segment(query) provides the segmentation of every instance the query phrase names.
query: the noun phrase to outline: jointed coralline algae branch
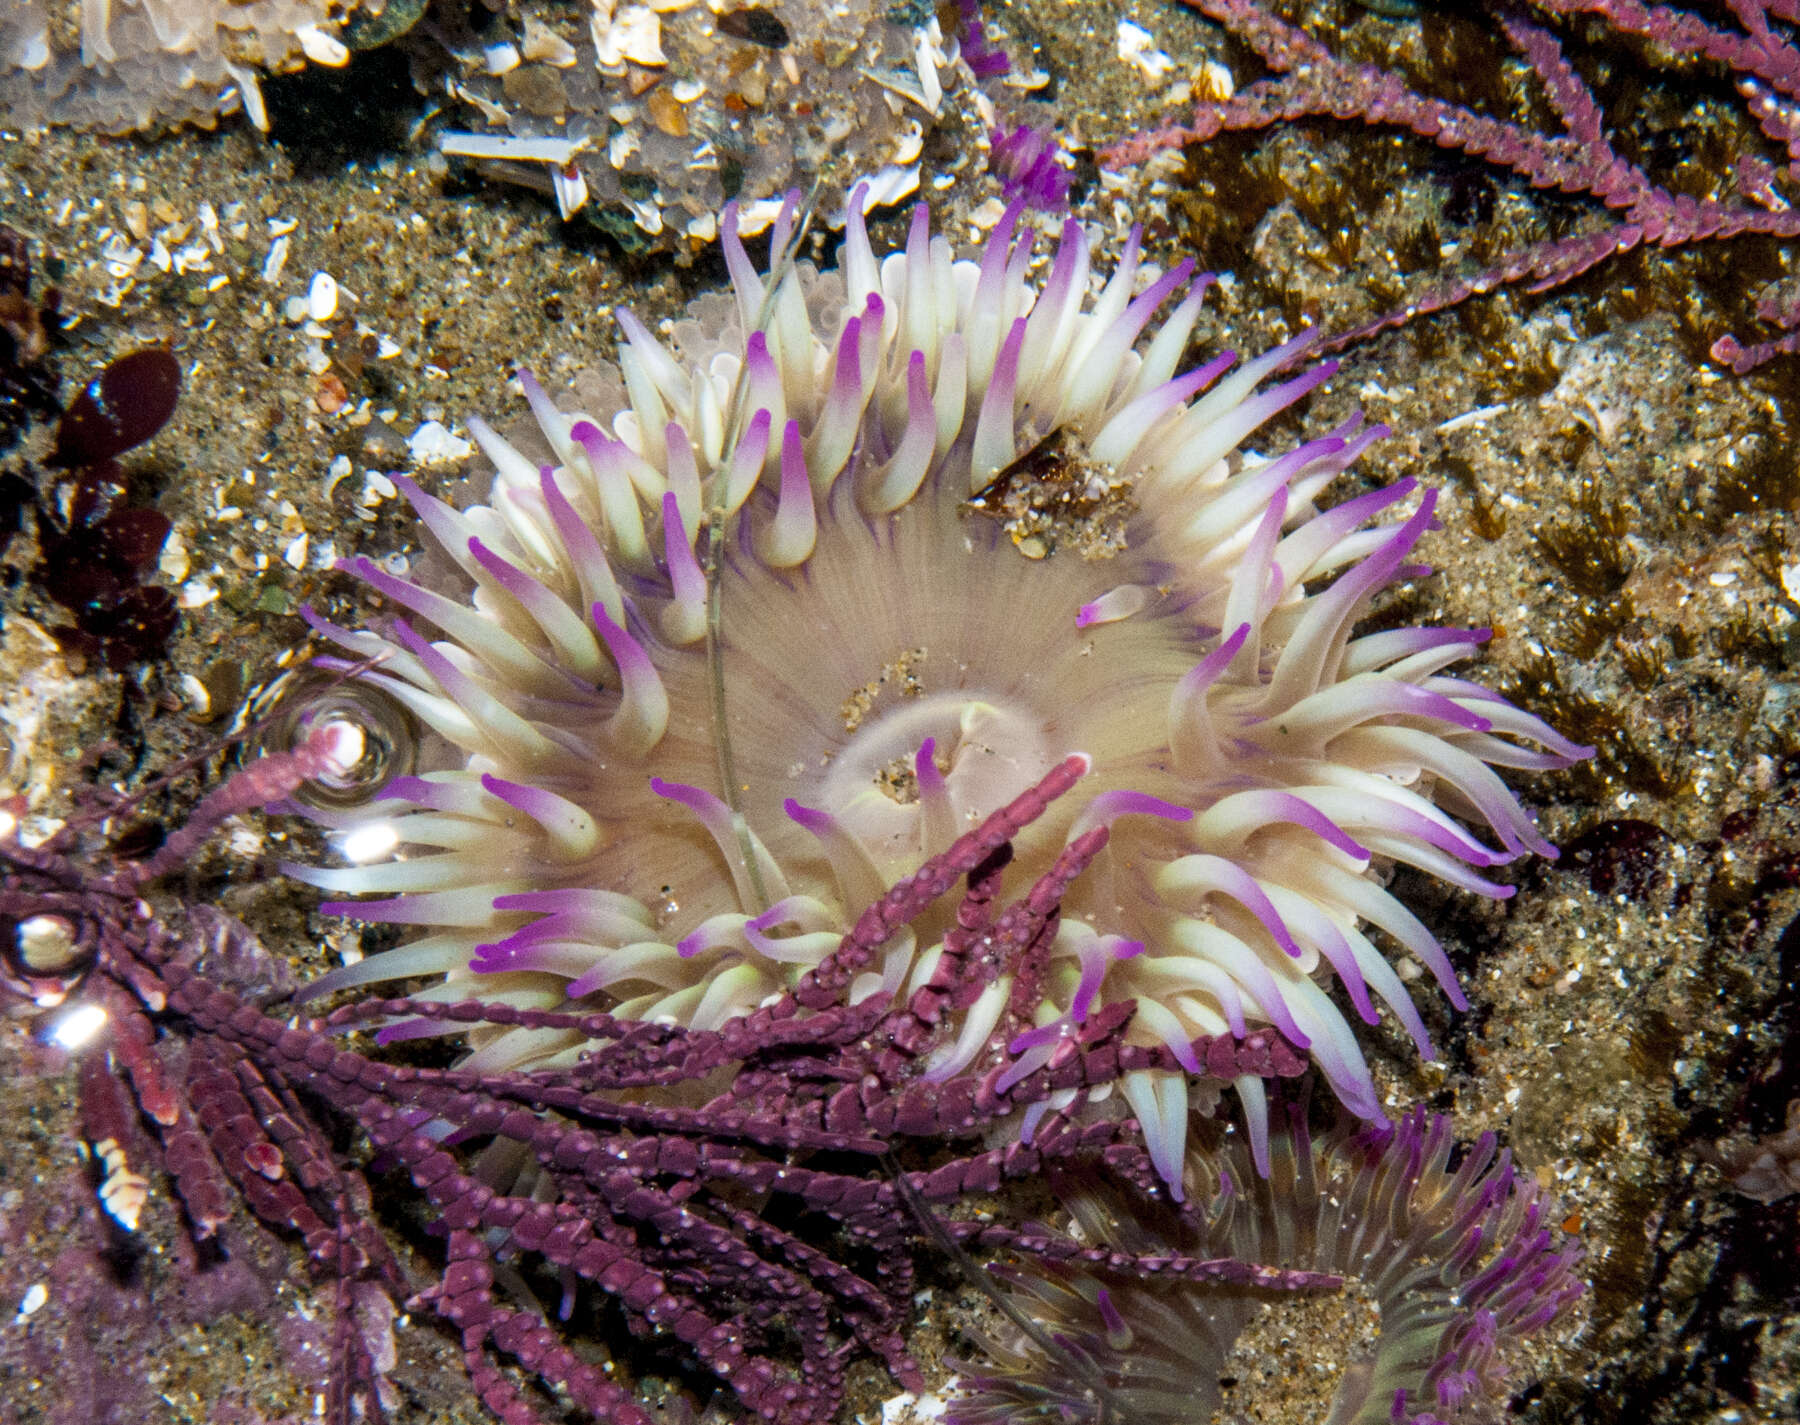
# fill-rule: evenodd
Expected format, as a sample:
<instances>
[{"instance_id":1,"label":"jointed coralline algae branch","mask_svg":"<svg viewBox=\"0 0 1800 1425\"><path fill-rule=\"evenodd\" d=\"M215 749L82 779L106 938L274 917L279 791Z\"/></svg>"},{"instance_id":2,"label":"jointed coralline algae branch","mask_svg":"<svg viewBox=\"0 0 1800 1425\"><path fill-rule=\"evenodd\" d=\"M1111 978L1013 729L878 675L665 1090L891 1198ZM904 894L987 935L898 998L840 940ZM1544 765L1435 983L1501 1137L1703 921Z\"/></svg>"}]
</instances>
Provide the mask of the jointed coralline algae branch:
<instances>
[{"instance_id":1,"label":"jointed coralline algae branch","mask_svg":"<svg viewBox=\"0 0 1800 1425\"><path fill-rule=\"evenodd\" d=\"M1587 751L1447 667L1475 653L1486 631L1411 627L1356 637L1354 624L1386 586L1428 572L1409 561L1434 507L1408 480L1319 511L1314 501L1380 432L1356 419L1277 456L1244 448L1260 426L1332 375L1329 363L1257 391L1302 357L1307 336L1240 367L1230 351L1177 375L1207 283L1196 283L1159 328L1152 319L1190 275L1144 269L1135 232L1095 297L1087 235L1071 220L1041 273L1012 205L975 261L956 260L920 205L903 250L876 257L853 199L838 272L783 265L796 209L776 224L774 273L756 273L727 213L722 232L736 310L722 331L678 325L674 353L626 312L617 393L601 409L565 413L523 372L541 448L529 454L470 421L496 471L488 503L459 511L409 485L419 517L474 590L458 599L358 559L348 567L403 615L363 631L313 621L457 752L444 769L395 780L366 808L318 813L358 865L291 873L361 899L327 909L418 930L410 943L327 975L319 991L442 975L420 998L581 1010L717 1030L805 983L880 890L1077 753L1091 768L1080 787L1014 841L1023 874L1036 879L1098 827L1111 839L1062 897L1054 936L929 1026L927 1080L991 1071L1001 1096L1058 1060L1091 1022L1127 1011L1129 1042L1171 1055L1170 1069L1133 1068L1120 1083L1160 1172L1178 1194L1196 1045L1271 1024L1363 1119L1382 1117L1366 1064L1341 1007L1318 981L1327 966L1359 1019L1376 1023L1378 1000L1429 1058L1426 1025L1375 936L1426 965L1454 1005L1466 1003L1439 943L1384 885L1397 863L1490 898L1511 894L1483 872L1548 845L1493 768L1558 769ZM1116 558L1024 560L965 504L1023 458L1053 448L1081 497L1128 488L1137 508ZM895 935L845 989L853 1002L904 1002L939 972L954 925L928 916ZM476 1036L471 1072L562 1062L579 1042L546 1028ZM1235 1078L1259 1154L1265 1131L1261 1078ZM442 1020L412 1020L387 1035L442 1034Z\"/></svg>"},{"instance_id":2,"label":"jointed coralline algae branch","mask_svg":"<svg viewBox=\"0 0 1800 1425\"><path fill-rule=\"evenodd\" d=\"M82 1075L90 1132L115 1140L124 1114L103 1066L109 1058L160 1135L167 1168L200 1236L223 1224L234 1193L267 1224L299 1235L316 1272L339 1287L334 1375L325 1414L333 1423L381 1416L379 1368L358 1336L348 1301L371 1287L402 1295L402 1273L372 1223L368 1182L333 1146L333 1121L346 1119L409 1178L448 1250L439 1277L415 1296L459 1330L473 1388L507 1425L541 1418L495 1358L510 1359L604 1423L649 1425L634 1395L543 1315L495 1290L498 1266L560 1279L564 1313L611 1306L651 1349L687 1351L765 1420L821 1425L838 1411L849 1359L872 1351L905 1383L919 1382L900 1335L914 1288L915 1219L903 1204L945 1204L1074 1159L1103 1162L1112 1179L1157 1194L1150 1158L1120 1121L1086 1121L1051 1106L1054 1097L1108 1090L1124 1073L1175 1068L1170 1051L1125 1044L1130 1008L1089 1019L1057 1062L998 1094L993 1071L924 1082L919 1058L944 1007L965 1007L999 973L1018 971L1055 933L1061 896L1108 840L1104 826L1079 837L1020 900L998 907L1009 845L1080 779L1085 762L1074 757L864 908L853 929L791 993L714 1031L481 1002L375 1001L343 1007L322 1024L272 1018L219 981L219 952L249 949L243 929L193 907L157 914L138 894L234 811L291 794L303 779L342 770L356 751L347 730L317 728L297 752L261 758L201 803L167 856L139 866L96 871L79 857L72 830L37 849L0 837L0 916L17 925L53 918L90 956L67 987L111 1021ZM582 1046L568 1067L495 1073L396 1066L342 1047L341 1031L398 1014L451 1025L555 1033ZM1297 1289L1336 1286L1336 1276L1242 1261L1085 1248L1005 1220L942 1223L954 1240L1128 1275ZM841 988L960 883L965 886L933 975L902 1004L843 1002ZM1293 1076L1303 1061L1264 1030L1193 1046L1216 1075ZM1035 1141L990 1148L979 1141L1021 1101L1040 1109ZM108 1199L142 1207L144 1180L136 1174ZM892 1168L924 1151L936 1166Z\"/></svg>"},{"instance_id":3,"label":"jointed coralline algae branch","mask_svg":"<svg viewBox=\"0 0 1800 1425\"><path fill-rule=\"evenodd\" d=\"M1259 0L1182 0L1226 28L1272 72L1229 98L1202 100L1191 121L1123 137L1102 151L1102 162L1116 167L1142 162L1159 151L1205 141L1224 131L1254 131L1309 118L1328 118L1400 130L1523 179L1534 188L1588 196L1607 211L1604 219L1577 232L1519 245L1480 270L1470 269L1412 293L1404 304L1329 338L1326 349L1337 349L1512 284L1535 294L1566 285L1605 261L1643 246L1670 249L1755 234L1789 242L1800 233L1800 215L1786 190L1800 174L1800 10L1788 0L1728 0L1729 20L1716 24L1686 9L1631 0L1531 0L1532 9L1565 19L1586 19L1614 38L1636 37L1680 68L1709 69L1729 82L1744 99L1745 114L1782 153L1776 162L1748 151L1737 155L1730 171L1709 175L1714 190L1697 196L1659 180L1632 153L1642 138L1615 147L1595 90L1565 55L1559 38L1512 4L1495 4L1489 21L1529 68L1557 121L1545 130L1446 101L1412 87L1400 72L1346 59ZM1779 334L1746 344L1728 332L1711 343L1710 356L1741 374L1800 347L1800 300L1785 279L1759 293L1756 313Z\"/></svg>"}]
</instances>

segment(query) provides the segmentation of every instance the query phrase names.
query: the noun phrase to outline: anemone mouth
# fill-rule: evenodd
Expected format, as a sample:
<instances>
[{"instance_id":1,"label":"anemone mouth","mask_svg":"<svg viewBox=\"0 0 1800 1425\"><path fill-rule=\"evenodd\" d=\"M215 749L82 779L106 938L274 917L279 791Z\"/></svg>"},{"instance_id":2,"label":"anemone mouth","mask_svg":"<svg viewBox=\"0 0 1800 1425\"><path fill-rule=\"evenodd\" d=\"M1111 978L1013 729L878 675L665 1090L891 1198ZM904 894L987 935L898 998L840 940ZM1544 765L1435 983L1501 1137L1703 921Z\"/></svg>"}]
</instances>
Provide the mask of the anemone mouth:
<instances>
[{"instance_id":1,"label":"anemone mouth","mask_svg":"<svg viewBox=\"0 0 1800 1425\"><path fill-rule=\"evenodd\" d=\"M676 713L659 754L691 757L676 780L716 783L719 739L729 739L741 795L736 804L778 862L803 866L820 860L820 847L786 811L787 801L830 814L867 854L884 887L1032 785L1073 751L1095 754L1101 782L1142 768L1154 748L1168 692L1192 661L1192 633L1171 622L1105 630L1111 641L1076 630L1079 609L1116 580L1120 561L1036 563L1021 557L991 521L966 516L958 489L941 479L893 514L829 519L805 565L784 572L743 560L722 576L719 660L723 684L721 721L698 686L670 690ZM1034 832L1033 846L1059 849L1068 814Z\"/></svg>"},{"instance_id":2,"label":"anemone mouth","mask_svg":"<svg viewBox=\"0 0 1800 1425\"><path fill-rule=\"evenodd\" d=\"M1168 699L1204 640L1178 617L1146 618L1083 629L1080 613L1131 571L1134 560L1024 559L990 520L971 517L952 481L935 479L903 508L879 517L834 510L823 518L812 554L795 569L772 568L753 553L754 530L771 512L751 505L739 546L721 569L717 645L677 644L644 631L668 704L668 721L646 757L598 759L540 783L592 811L601 833L592 856L562 874L630 895L653 907L652 924L678 942L721 914L767 912L783 893L749 874L755 862L670 787L697 788L723 801L722 765L732 766L736 794L728 804L779 871L784 890L853 910L1041 779L1073 751L1094 757L1088 802L1109 788L1152 784L1167 794L1177 790L1158 764ZM1014 849L1028 867L1055 855L1080 808L1054 809ZM809 825L805 812L826 814L866 861L867 877L853 877Z\"/></svg>"},{"instance_id":3,"label":"anemone mouth","mask_svg":"<svg viewBox=\"0 0 1800 1425\"><path fill-rule=\"evenodd\" d=\"M923 695L858 727L818 784L820 800L839 807L845 824L881 861L894 860L947 847L959 829L975 825L989 810L1002 806L1039 781L1074 748L1059 748L1050 739L1044 718L1002 694L979 688Z\"/></svg>"},{"instance_id":4,"label":"anemone mouth","mask_svg":"<svg viewBox=\"0 0 1800 1425\"><path fill-rule=\"evenodd\" d=\"M320 990L440 974L439 999L468 994L547 1008L592 995L618 1013L713 1027L787 990L891 883L1073 752L1089 759L1082 793L1029 828L1014 852L1037 875L1071 835L1116 822L1110 845L1066 898L1033 1027L1008 1047L992 1038L1008 997L1004 974L931 1052L924 1072L940 1079L988 1063L1012 1083L1055 1054L1097 1005L1132 1002L1137 1042L1163 1044L1194 1073L1192 1043L1266 1021L1311 1056L1353 1112L1380 1117L1373 1083L1345 1014L1321 985L1327 970L1365 1023L1387 1011L1430 1056L1427 1028L1380 940L1418 959L1457 1007L1466 1004L1437 940L1385 887L1385 868L1405 863L1479 895L1510 893L1482 871L1548 846L1493 768L1554 768L1585 752L1447 667L1477 651L1484 630L1398 629L1357 637L1355 624L1382 587L1421 572L1409 559L1434 510L1409 480L1320 511L1314 500L1382 431L1355 420L1270 458L1244 448L1259 426L1330 377L1329 363L1269 384L1303 355L1305 338L1239 366L1231 352L1177 375L1205 283L1139 343L1189 273L1142 271L1136 234L1092 295L1087 237L1073 222L1039 278L1014 204L976 260L958 262L918 208L903 250L877 260L853 203L840 272L806 288L792 268L756 274L728 216L721 229L735 306L729 331L684 364L626 312L614 402L593 414L565 411L520 373L548 460L535 460L472 419L495 474L488 502L459 511L407 483L406 496L473 591L453 598L355 560L349 569L403 613L385 634L313 624L372 671L362 674L463 754L463 766L392 781L370 805L315 815L348 834L378 823L398 853L390 862L293 874L365 898L326 908L421 928L418 940L324 978ZM1117 558L1026 560L965 503L1049 445L1137 505ZM1185 1081L1143 1072L1123 1085L1161 1171L1178 1189ZM926 922L852 992L897 994L930 974L940 928ZM481 1046L481 1063L496 1067L560 1050L543 1035L516 1033ZM1261 1084L1237 1083L1258 1134Z\"/></svg>"}]
</instances>

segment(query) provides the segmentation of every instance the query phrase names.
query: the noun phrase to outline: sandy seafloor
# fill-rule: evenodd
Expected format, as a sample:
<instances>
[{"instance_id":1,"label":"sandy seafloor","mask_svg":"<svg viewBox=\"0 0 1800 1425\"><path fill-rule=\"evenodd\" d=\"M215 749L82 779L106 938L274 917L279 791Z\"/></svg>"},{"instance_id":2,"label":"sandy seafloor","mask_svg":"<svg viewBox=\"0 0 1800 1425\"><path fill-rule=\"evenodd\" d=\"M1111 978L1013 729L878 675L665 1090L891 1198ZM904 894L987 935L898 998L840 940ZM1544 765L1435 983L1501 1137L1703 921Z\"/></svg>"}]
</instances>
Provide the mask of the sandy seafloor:
<instances>
[{"instance_id":1,"label":"sandy seafloor","mask_svg":"<svg viewBox=\"0 0 1800 1425\"><path fill-rule=\"evenodd\" d=\"M1782 986L1775 942L1796 911L1800 546L1794 521L1793 365L1737 380L1697 360L1668 305L1617 299L1657 258L1536 301L1510 299L1363 344L1304 413L1317 430L1359 405L1395 429L1359 466L1366 482L1417 474L1442 486L1441 523L1423 549L1440 573L1395 595L1419 621L1496 627L1478 675L1605 747L1588 770L1525 782L1524 793L1552 839L1588 853L1515 868L1516 899L1485 905L1410 877L1405 896L1447 945L1475 1007L1459 1018L1427 987L1420 996L1444 1059L1420 1066L1394 1035L1368 1037L1379 1081L1396 1108L1424 1098L1472 1136L1492 1129L1559 1195L1588 1249L1593 1292L1562 1334L1534 1343L1520 1364L1511 1411L1524 1421L1776 1422L1800 1417L1800 1331L1795 1199L1763 1207L1732 1191L1717 1145L1773 1124L1747 1085L1771 1064L1800 986ZM59 360L66 391L115 354L169 342L187 375L176 419L128 462L179 533L165 566L188 607L166 657L121 677L69 664L42 631L52 614L24 580L9 576L0 653L9 791L30 789L44 818L65 810L76 756L110 736L109 779L137 777L219 734L194 708L191 678L230 698L304 638L294 610L307 599L355 620L357 589L324 569L331 555L417 553L418 530L367 472L415 471L430 489L453 487L453 469L414 470L403 440L425 420L523 414L509 371L524 362L555 387L611 352L613 305L664 318L720 279L716 254L685 267L571 235L533 193L445 182L400 122L338 121L330 134L290 111L272 142L233 120L216 133L106 142L61 132L0 139L0 216L55 255L70 328ZM308 1418L320 1386L306 1322L325 1318L294 1245L270 1239L240 1214L204 1287L184 1286L172 1266L193 1250L160 1175L136 1238L112 1241L109 1272L91 1250L107 1240L78 1157L74 1076L17 1012L0 1021L0 1422L62 1421L91 1388L148 1423ZM1199 343L1257 349L1293 331L1272 290L1331 327L1373 308L1297 205L1284 201L1247 229ZM1105 140L1161 113L1157 96L1113 51L1113 6L1035 2L1003 14L1058 57L1057 111L1083 141ZM313 896L260 869L285 852L292 828L250 820L204 866L221 902L303 970L322 965L343 924L312 915ZM1295 1317L1275 1320L1243 1362L1229 1419L1318 1420L1342 1340ZM1172 164L1086 185L1076 214L1112 242L1142 221L1156 261L1178 260L1193 177ZM342 410L324 412L317 337L283 312L317 270L337 278L342 312L392 344ZM393 1374L400 1422L483 1420L446 1332L403 1322ZM1601 615L1536 535L1574 527L1583 500L1622 510L1625 619ZM145 263L122 292L104 264L102 231L129 229L139 202L153 231L218 213L222 240L203 271L162 274ZM1381 202L1362 207L1364 265L1445 206L1444 187L1410 146L1394 146ZM935 200L939 222L966 243L994 192L963 119L946 126L965 171ZM1185 72L1224 50L1216 31L1169 4L1127 4ZM945 1273L922 1311L915 1344L930 1370L976 1300ZM1368 136L1296 131L1265 147L1287 172L1368 154ZM897 1388L871 1367L857 1373L845 1419L874 1421ZM1785 489L1744 507L1736 472L1761 460L1790 472ZM275 228L292 224L286 269L272 285L259 278ZM1536 198L1502 184L1500 214L1530 226ZM1530 380L1505 370L1504 352L1532 352ZM36 1314L14 1317L35 1282L50 1290ZM43 453L42 428L1 465ZM902 236L904 216L876 225L877 245ZM9 571L29 567L28 540L8 554Z\"/></svg>"}]
</instances>

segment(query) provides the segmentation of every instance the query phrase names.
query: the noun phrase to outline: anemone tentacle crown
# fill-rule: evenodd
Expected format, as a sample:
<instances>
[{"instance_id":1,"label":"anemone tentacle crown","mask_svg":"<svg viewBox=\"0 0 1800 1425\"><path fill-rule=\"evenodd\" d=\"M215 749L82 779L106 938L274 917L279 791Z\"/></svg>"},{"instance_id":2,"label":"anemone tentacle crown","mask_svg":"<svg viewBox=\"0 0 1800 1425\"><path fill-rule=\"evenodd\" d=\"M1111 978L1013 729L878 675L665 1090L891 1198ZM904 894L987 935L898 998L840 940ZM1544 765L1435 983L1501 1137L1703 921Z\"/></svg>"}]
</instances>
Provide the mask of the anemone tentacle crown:
<instances>
[{"instance_id":1,"label":"anemone tentacle crown","mask_svg":"<svg viewBox=\"0 0 1800 1425\"><path fill-rule=\"evenodd\" d=\"M473 590L456 598L355 559L347 566L406 615L364 632L312 620L450 747L440 770L395 779L367 806L318 814L343 835L376 830L398 853L379 863L293 873L356 899L326 909L419 928L417 939L326 976L322 989L441 974L430 995L554 1008L585 999L626 1015L713 1027L776 996L831 951L861 905L1073 753L1087 756L1088 777L1014 847L1029 876L1092 826L1111 824L1109 847L1068 896L1047 969L1052 993L994 1066L1000 1092L1054 1057L1099 1005L1134 1000L1133 1038L1167 1045L1194 1073L1193 1041L1267 1022L1308 1053L1352 1112L1382 1115L1345 1008L1373 1024L1380 1004L1430 1057L1424 1021L1375 936L1420 961L1456 1006L1465 1004L1444 951L1384 883L1404 863L1483 897L1511 893L1482 873L1527 852L1554 854L1494 768L1560 768L1585 752L1487 689L1443 671L1477 651L1485 630L1407 627L1356 636L1355 623L1381 588L1421 571L1408 560L1434 509L1410 479L1319 511L1314 500L1382 431L1356 420L1274 457L1243 447L1267 420L1331 377L1328 362L1258 390L1302 357L1305 338L1240 365L1229 351L1177 375L1207 286L1199 281L1154 325L1192 270L1147 271L1134 231L1106 282L1091 282L1089 238L1070 220L1047 267L1036 271L1015 203L974 260L958 260L918 206L904 249L877 259L853 200L837 272L781 263L797 211L791 200L773 234L773 272L757 273L727 212L721 233L736 306L722 333L678 327L674 352L623 311L618 392L609 407L568 413L520 373L544 445L541 461L471 420L495 474L487 502L460 511L408 484L407 498ZM1099 488L1126 485L1136 507L1115 557L1026 559L967 500L1051 439ZM1189 1107L1185 1077L1144 1071L1124 1083L1160 1171L1177 1180ZM934 1049L927 1076L963 1073L1004 1023L1011 983L1000 974ZM852 995L893 995L927 978L940 948L930 925L898 936ZM553 1032L514 1030L475 1047L478 1065L519 1065L567 1051ZM1263 1085L1236 1083L1259 1142Z\"/></svg>"}]
</instances>

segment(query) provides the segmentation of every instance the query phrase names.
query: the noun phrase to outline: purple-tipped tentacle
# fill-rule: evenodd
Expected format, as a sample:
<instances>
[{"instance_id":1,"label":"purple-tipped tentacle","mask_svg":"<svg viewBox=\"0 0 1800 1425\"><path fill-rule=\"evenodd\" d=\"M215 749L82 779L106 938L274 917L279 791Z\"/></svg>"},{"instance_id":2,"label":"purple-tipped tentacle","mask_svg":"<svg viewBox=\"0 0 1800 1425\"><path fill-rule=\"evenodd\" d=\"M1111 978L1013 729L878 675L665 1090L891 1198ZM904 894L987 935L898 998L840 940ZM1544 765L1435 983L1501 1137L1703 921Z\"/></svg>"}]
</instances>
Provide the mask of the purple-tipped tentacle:
<instances>
[{"instance_id":1,"label":"purple-tipped tentacle","mask_svg":"<svg viewBox=\"0 0 1800 1425\"><path fill-rule=\"evenodd\" d=\"M1140 612L1148 606L1156 592L1151 586L1133 583L1119 586L1078 607L1075 623L1078 630L1120 621Z\"/></svg>"},{"instance_id":2,"label":"purple-tipped tentacle","mask_svg":"<svg viewBox=\"0 0 1800 1425\"><path fill-rule=\"evenodd\" d=\"M798 421L789 420L783 430L780 459L780 485L776 512L760 532L758 554L766 563L777 568L791 567L804 561L812 553L818 530L814 493Z\"/></svg>"},{"instance_id":3,"label":"purple-tipped tentacle","mask_svg":"<svg viewBox=\"0 0 1800 1425\"><path fill-rule=\"evenodd\" d=\"M863 355L863 331L871 323L878 334L880 324L877 299L870 298L871 307L877 310L850 317L845 323L835 350L834 371L817 421L806 443L806 464L810 469L813 488L823 493L849 460L862 420L873 373L866 371Z\"/></svg>"},{"instance_id":4,"label":"purple-tipped tentacle","mask_svg":"<svg viewBox=\"0 0 1800 1425\"><path fill-rule=\"evenodd\" d=\"M604 605L596 603L590 612L622 681L620 703L607 724L608 738L625 754L641 756L660 739L668 719L668 697L658 670L644 645L611 618Z\"/></svg>"},{"instance_id":5,"label":"purple-tipped tentacle","mask_svg":"<svg viewBox=\"0 0 1800 1425\"><path fill-rule=\"evenodd\" d=\"M1131 815L1152 817L1178 823L1185 823L1193 820L1194 810L1152 795L1127 789L1114 789L1095 796L1077 816L1071 826L1067 839L1071 843L1097 826L1110 825L1120 817Z\"/></svg>"},{"instance_id":6,"label":"purple-tipped tentacle","mask_svg":"<svg viewBox=\"0 0 1800 1425\"><path fill-rule=\"evenodd\" d=\"M1016 455L1015 401L1019 376L1019 362L1028 326L1028 317L1019 317L1013 321L1002 344L979 408L971 451L970 490L975 491L986 485Z\"/></svg>"},{"instance_id":7,"label":"purple-tipped tentacle","mask_svg":"<svg viewBox=\"0 0 1800 1425\"><path fill-rule=\"evenodd\" d=\"M870 471L862 497L863 508L873 514L888 514L904 505L917 492L929 472L937 449L937 417L931 394L924 351L914 349L907 361L907 421L892 455L885 464Z\"/></svg>"},{"instance_id":8,"label":"purple-tipped tentacle","mask_svg":"<svg viewBox=\"0 0 1800 1425\"><path fill-rule=\"evenodd\" d=\"M695 816L729 860L735 859L736 845L736 831L732 812L729 806L715 794L696 786L668 781L659 777L651 777L648 784L655 795L682 806Z\"/></svg>"},{"instance_id":9,"label":"purple-tipped tentacle","mask_svg":"<svg viewBox=\"0 0 1800 1425\"><path fill-rule=\"evenodd\" d=\"M1339 826L1304 798L1279 790L1262 789L1231 793L1198 819L1210 830L1218 826L1230 841L1240 844L1260 829L1274 823L1289 824L1311 833L1359 862L1367 862L1370 853Z\"/></svg>"},{"instance_id":10,"label":"purple-tipped tentacle","mask_svg":"<svg viewBox=\"0 0 1800 1425\"><path fill-rule=\"evenodd\" d=\"M677 494L672 490L663 495L662 507L666 564L672 595L672 603L664 620L665 631L675 642L692 642L705 635L707 592L706 579L694 550L694 531L685 521Z\"/></svg>"}]
</instances>

